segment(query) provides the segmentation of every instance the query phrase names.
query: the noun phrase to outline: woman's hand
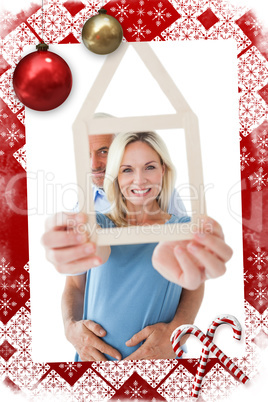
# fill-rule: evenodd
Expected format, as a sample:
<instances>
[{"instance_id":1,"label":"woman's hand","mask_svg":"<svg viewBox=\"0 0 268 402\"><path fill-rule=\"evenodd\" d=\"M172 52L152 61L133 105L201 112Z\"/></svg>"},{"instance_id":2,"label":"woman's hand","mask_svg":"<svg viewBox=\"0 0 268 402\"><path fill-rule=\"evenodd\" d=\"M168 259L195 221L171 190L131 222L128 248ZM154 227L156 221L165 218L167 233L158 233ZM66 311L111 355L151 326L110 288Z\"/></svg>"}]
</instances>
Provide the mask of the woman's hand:
<instances>
[{"instance_id":1,"label":"woman's hand","mask_svg":"<svg viewBox=\"0 0 268 402\"><path fill-rule=\"evenodd\" d=\"M96 253L96 245L88 240L88 236L85 230L85 225L87 221L87 214L79 213L68 214L63 212L60 212L47 219L45 232L42 238L42 242L46 250L46 257L55 267L58 272L65 274L75 274L84 272L103 263L103 260Z\"/></svg>"},{"instance_id":2,"label":"woman's hand","mask_svg":"<svg viewBox=\"0 0 268 402\"><path fill-rule=\"evenodd\" d=\"M226 270L225 264L232 256L232 249L224 242L224 235L221 226L214 220L207 217L204 221L203 230L195 233L192 240L180 241L160 242L155 249L152 258L152 262L155 269L163 276L170 281L175 283L187 289L192 290L197 289L203 281L209 278L215 278L224 274Z\"/></svg>"}]
</instances>

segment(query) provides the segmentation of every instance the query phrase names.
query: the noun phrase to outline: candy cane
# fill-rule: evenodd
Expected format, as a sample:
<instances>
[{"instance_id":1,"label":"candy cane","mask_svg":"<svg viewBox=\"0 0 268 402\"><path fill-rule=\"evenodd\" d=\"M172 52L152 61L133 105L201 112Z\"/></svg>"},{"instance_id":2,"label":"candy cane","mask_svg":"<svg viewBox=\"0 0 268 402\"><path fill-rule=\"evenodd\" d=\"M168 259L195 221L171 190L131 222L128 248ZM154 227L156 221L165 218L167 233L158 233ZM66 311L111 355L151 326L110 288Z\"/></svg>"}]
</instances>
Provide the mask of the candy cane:
<instances>
[{"instance_id":1,"label":"candy cane","mask_svg":"<svg viewBox=\"0 0 268 402\"><path fill-rule=\"evenodd\" d=\"M212 341L216 330L219 325L224 324L228 324L232 326L233 332L233 338L240 340L241 338L241 326L238 320L234 316L228 315L221 315L213 321L208 330L206 334ZM192 397L198 397L205 371L209 355L209 350L207 347L202 349L201 356L197 368L196 374L195 376L191 394Z\"/></svg>"},{"instance_id":2,"label":"candy cane","mask_svg":"<svg viewBox=\"0 0 268 402\"><path fill-rule=\"evenodd\" d=\"M174 331L171 336L171 340L174 352L176 353L178 357L182 357L183 351L180 346L180 341L183 336L187 334L193 335L197 337L205 346L210 351L217 357L226 368L232 372L235 377L244 384L250 379L225 355L200 329L193 325L182 325Z\"/></svg>"}]
</instances>

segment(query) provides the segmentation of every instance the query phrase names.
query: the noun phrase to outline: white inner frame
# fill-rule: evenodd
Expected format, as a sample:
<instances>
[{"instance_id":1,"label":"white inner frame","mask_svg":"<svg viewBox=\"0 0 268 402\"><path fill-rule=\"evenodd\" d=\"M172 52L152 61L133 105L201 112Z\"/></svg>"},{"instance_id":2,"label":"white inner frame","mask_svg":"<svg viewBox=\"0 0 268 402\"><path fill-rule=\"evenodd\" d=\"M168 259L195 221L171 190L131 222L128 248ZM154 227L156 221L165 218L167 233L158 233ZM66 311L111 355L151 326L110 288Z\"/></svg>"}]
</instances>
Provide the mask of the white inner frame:
<instances>
[{"instance_id":1,"label":"white inner frame","mask_svg":"<svg viewBox=\"0 0 268 402\"><path fill-rule=\"evenodd\" d=\"M205 295L201 308L196 319L195 323L204 333L215 316L225 313L235 315L245 330L243 272L243 259L240 162L237 79L237 51L236 42L232 39L221 41L210 40L150 42L150 45L199 118L199 122L206 200L209 215L222 225L226 241L234 250L233 258L228 262L226 274L219 278L207 281ZM26 108L26 128L28 192L29 249L31 296L32 344L32 357L35 362L65 362L73 361L75 348L65 339L60 306L65 280L46 259L45 252L40 240L43 233L46 218L60 211L71 212L77 201L77 191L73 145L72 125L79 113L82 104L100 71L107 57L91 54L82 44L50 45L52 51L64 58L72 70L74 85L69 98L57 109L43 113L34 111ZM132 57L136 52L130 47L129 52L120 67L95 112L106 112L117 116L130 116L143 114L143 110L149 114L161 114L161 105L165 106L163 113L175 113L174 107L170 107L170 103L152 83L142 77L136 91L136 84L130 80L130 87L126 86L114 93L114 89L118 89L118 82L126 82L135 72L138 67L140 72L148 73L142 62L133 65ZM229 326L221 326L221 330L216 333L215 342L229 357L244 357L245 341L236 342L232 337ZM187 342L189 351L185 358L200 357L201 345L196 338L190 337ZM139 96L141 88L149 89L139 105L134 97L129 98L131 103L121 102L122 97L133 93ZM25 55L33 51L30 45L25 48Z\"/></svg>"}]
</instances>

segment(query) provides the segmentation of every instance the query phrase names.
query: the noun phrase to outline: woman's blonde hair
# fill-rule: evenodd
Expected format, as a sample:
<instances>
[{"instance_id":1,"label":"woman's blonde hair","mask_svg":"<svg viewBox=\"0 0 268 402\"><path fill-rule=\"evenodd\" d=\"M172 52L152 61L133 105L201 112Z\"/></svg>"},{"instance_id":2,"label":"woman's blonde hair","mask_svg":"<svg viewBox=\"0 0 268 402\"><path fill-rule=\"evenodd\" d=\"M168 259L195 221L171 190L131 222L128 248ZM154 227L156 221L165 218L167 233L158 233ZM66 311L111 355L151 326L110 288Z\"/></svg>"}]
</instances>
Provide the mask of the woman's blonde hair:
<instances>
[{"instance_id":1,"label":"woman's blonde hair","mask_svg":"<svg viewBox=\"0 0 268 402\"><path fill-rule=\"evenodd\" d=\"M157 199L160 209L167 212L170 199L174 188L176 175L176 169L172 162L166 145L162 138L156 133L152 131L147 132L135 132L119 133L113 141L109 149L104 182L104 190L108 199L111 204L111 211L108 216L117 226L127 226L126 216L127 214L127 208L118 183L118 175L120 166L126 146L132 143L139 141L147 144L156 151L160 158L161 164L165 166L162 184L162 188Z\"/></svg>"}]
</instances>

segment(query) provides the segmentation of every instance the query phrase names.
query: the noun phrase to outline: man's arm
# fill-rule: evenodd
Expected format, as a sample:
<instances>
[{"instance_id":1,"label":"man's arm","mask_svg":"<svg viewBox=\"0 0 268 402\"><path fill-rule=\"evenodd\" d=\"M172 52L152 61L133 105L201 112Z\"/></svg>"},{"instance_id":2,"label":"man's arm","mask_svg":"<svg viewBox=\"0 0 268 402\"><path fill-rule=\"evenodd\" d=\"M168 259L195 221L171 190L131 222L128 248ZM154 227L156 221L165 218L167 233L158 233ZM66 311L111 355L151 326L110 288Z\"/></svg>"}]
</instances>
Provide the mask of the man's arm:
<instances>
[{"instance_id":1,"label":"man's arm","mask_svg":"<svg viewBox=\"0 0 268 402\"><path fill-rule=\"evenodd\" d=\"M74 346L82 361L104 361L108 360L103 353L105 353L119 360L122 358L119 352L104 342L101 338L106 335L106 331L98 324L90 320L82 320L83 312L84 297L86 278L86 274L67 277L62 297L62 314L65 332L67 340Z\"/></svg>"},{"instance_id":2,"label":"man's arm","mask_svg":"<svg viewBox=\"0 0 268 402\"><path fill-rule=\"evenodd\" d=\"M110 253L110 247L98 247L93 243L89 241L88 236L83 229L87 221L87 216L81 213L77 214L67 214L62 212L49 217L46 222L46 229L42 239L43 245L45 246L47 258L55 267L61 273L68 273L72 275L90 270L91 268L107 261ZM66 337L73 344L81 359L86 361L93 360L107 360L103 353L107 354L118 359L121 359L119 352L105 343L101 338L106 335L106 331L98 324L90 320L82 320L83 314L84 296L86 280L86 273L74 276L67 276L65 286L62 297L62 313Z\"/></svg>"},{"instance_id":3,"label":"man's arm","mask_svg":"<svg viewBox=\"0 0 268 402\"><path fill-rule=\"evenodd\" d=\"M194 324L194 322L203 300L205 287L202 283L199 288L195 290L182 289L182 292L179 304L174 318L171 323L172 332L179 326L183 324Z\"/></svg>"},{"instance_id":4,"label":"man's arm","mask_svg":"<svg viewBox=\"0 0 268 402\"><path fill-rule=\"evenodd\" d=\"M145 341L139 348L125 359L126 360L155 359L168 359L176 357L171 344L170 339L172 332L179 326L185 324L193 324L202 302L204 293L204 284L201 284L199 288L195 290L191 290L183 289L182 292L180 302L173 320L169 323L159 323L146 327L142 330L134 335L130 340L126 342L126 346L134 346L143 341ZM183 339L184 343L188 337L184 337Z\"/></svg>"}]
</instances>

